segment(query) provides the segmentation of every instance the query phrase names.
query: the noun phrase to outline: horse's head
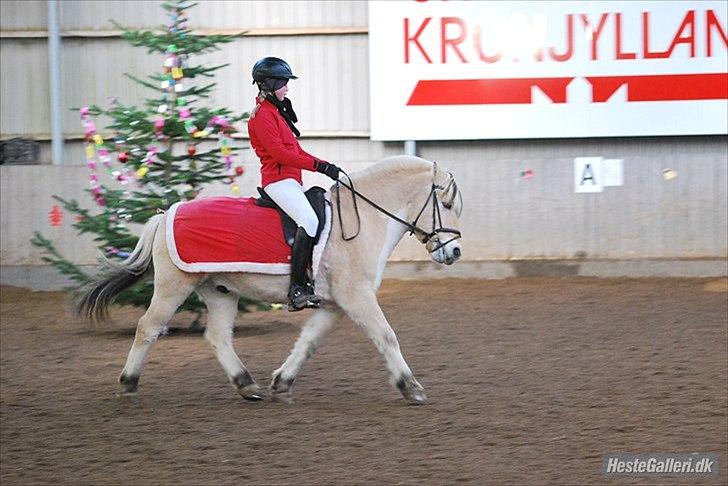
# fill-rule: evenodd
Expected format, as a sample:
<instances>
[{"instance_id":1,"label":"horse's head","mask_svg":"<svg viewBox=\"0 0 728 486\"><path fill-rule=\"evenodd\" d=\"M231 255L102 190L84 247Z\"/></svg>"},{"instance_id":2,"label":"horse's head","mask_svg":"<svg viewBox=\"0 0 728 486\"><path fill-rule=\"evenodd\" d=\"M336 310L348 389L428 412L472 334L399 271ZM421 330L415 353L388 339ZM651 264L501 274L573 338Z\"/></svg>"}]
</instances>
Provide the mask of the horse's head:
<instances>
[{"instance_id":1,"label":"horse's head","mask_svg":"<svg viewBox=\"0 0 728 486\"><path fill-rule=\"evenodd\" d=\"M418 238L424 243L433 261L450 265L461 257L462 251L460 239L459 218L462 212L463 204L462 196L452 173L444 170L435 163L431 195L417 218L423 218L420 227L429 228L428 218L431 220L432 228L431 232L417 234Z\"/></svg>"}]
</instances>

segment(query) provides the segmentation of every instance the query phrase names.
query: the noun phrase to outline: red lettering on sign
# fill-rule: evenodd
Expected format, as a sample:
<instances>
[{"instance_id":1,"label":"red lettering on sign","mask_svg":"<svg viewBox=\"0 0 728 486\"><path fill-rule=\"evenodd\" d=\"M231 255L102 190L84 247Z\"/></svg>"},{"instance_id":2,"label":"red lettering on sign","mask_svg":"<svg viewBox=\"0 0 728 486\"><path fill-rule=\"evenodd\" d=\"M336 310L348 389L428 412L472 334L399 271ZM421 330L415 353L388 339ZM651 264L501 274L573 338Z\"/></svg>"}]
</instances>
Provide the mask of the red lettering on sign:
<instances>
[{"instance_id":1,"label":"red lettering on sign","mask_svg":"<svg viewBox=\"0 0 728 486\"><path fill-rule=\"evenodd\" d=\"M566 28L567 32L566 36L567 42L566 52L562 54L558 54L554 47L550 47L548 51L551 58L558 62L563 62L568 60L572 57L573 53L573 39L574 35L573 20L573 15L568 13L567 18ZM537 61L542 59L538 59L539 53L537 53Z\"/></svg>"},{"instance_id":2,"label":"red lettering on sign","mask_svg":"<svg viewBox=\"0 0 728 486\"><path fill-rule=\"evenodd\" d=\"M480 60L487 63L495 63L501 59L502 55L499 50L495 55L489 56L484 54L482 49L481 42L481 30L480 26L476 27L474 36L475 46L479 56Z\"/></svg>"},{"instance_id":3,"label":"red lettering on sign","mask_svg":"<svg viewBox=\"0 0 728 486\"><path fill-rule=\"evenodd\" d=\"M409 18L404 18L404 38L405 44L404 49L405 59L405 63L410 63L410 55L409 46L412 41L422 54L428 63L432 63L432 61L419 42L418 38L432 19L431 17L426 17L412 38L409 34Z\"/></svg>"},{"instance_id":4,"label":"red lettering on sign","mask_svg":"<svg viewBox=\"0 0 728 486\"><path fill-rule=\"evenodd\" d=\"M695 58L695 30L694 26L695 22L695 11L693 10L688 11L675 36L668 50L667 57L670 57L677 44L688 44L690 47L690 56ZM690 29L690 33L686 36L683 32L688 28Z\"/></svg>"},{"instance_id":5,"label":"red lettering on sign","mask_svg":"<svg viewBox=\"0 0 728 486\"><path fill-rule=\"evenodd\" d=\"M621 60L628 59L636 59L636 53L632 52L622 52L622 30L621 13L615 13L615 47L616 59Z\"/></svg>"},{"instance_id":6,"label":"red lettering on sign","mask_svg":"<svg viewBox=\"0 0 728 486\"><path fill-rule=\"evenodd\" d=\"M609 14L604 12L600 17L599 22L595 30L592 25L591 22L586 14L581 14L580 16L585 28L586 32L590 34L591 50L591 60L597 60L598 54L598 47L597 45L599 37L601 34L604 27Z\"/></svg>"},{"instance_id":7,"label":"red lettering on sign","mask_svg":"<svg viewBox=\"0 0 728 486\"><path fill-rule=\"evenodd\" d=\"M455 17L443 17L441 20L441 59L442 63L447 63L447 58L446 54L448 44L452 47L462 62L467 63L467 61L457 46L464 41L466 36L466 29L465 24L462 19ZM460 28L460 32L458 36L454 38L447 38L447 25L456 25Z\"/></svg>"},{"instance_id":8,"label":"red lettering on sign","mask_svg":"<svg viewBox=\"0 0 728 486\"><path fill-rule=\"evenodd\" d=\"M728 48L728 36L723 28L720 23L715 13L711 10L707 10L706 15L706 19L707 27L706 32L707 40L706 51L707 57L712 57L712 32L715 27L726 48Z\"/></svg>"},{"instance_id":9,"label":"red lettering on sign","mask_svg":"<svg viewBox=\"0 0 728 486\"><path fill-rule=\"evenodd\" d=\"M651 52L649 46L649 12L642 12L643 36L642 40L643 42L643 57L646 59L650 59L665 58L669 57L668 52L661 52L657 51Z\"/></svg>"}]
</instances>

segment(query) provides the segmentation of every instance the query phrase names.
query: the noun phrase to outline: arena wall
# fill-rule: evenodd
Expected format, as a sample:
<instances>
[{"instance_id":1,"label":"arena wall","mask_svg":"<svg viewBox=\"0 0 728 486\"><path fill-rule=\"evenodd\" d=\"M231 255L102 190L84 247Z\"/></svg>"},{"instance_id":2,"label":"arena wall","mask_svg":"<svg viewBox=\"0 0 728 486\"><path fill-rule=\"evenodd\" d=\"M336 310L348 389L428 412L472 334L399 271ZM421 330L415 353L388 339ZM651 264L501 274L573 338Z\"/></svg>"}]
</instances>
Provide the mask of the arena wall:
<instances>
[{"instance_id":1,"label":"arena wall","mask_svg":"<svg viewBox=\"0 0 728 486\"><path fill-rule=\"evenodd\" d=\"M426 252L410 238L402 243L393 256L393 276L441 275L501 277L530 271L519 262L558 261L582 274L608 274L616 268L641 268L644 275L726 275L728 194L728 136L696 136L581 139L444 141L418 142L419 156L442 163L454 172L464 193L463 237L465 266L449 274L428 264ZM159 68L160 59L124 42L107 18L129 27L153 28L166 22L157 2L105 2L61 1L63 120L65 140L63 166L50 165L50 127L46 17L46 1L0 1L0 107L1 140L19 137L37 140L41 150L35 165L1 165L1 254L4 284L19 279L18 275L46 275L40 252L28 242L36 228L56 242L60 251L80 264L93 265L99 253L90 239L76 236L69 214L58 228L47 222L54 194L91 204L83 192L87 184L80 120L70 108L94 103L103 105L111 97L137 104L148 94L122 73L144 76ZM289 59L300 78L291 93L301 119L302 143L306 149L349 170L359 170L384 157L404 152L403 143L369 141L369 79L367 37L367 3L359 1L203 2L192 11L190 26L202 33L248 31L248 35L205 57L205 62L231 64L220 71L211 104L240 112L250 110L255 92L248 78L253 61L268 54ZM574 157L597 156L623 160L624 184L591 194L574 193ZM256 161L251 151L243 151L242 194L253 194L258 181ZM326 183L319 174L308 174L305 183ZM227 194L228 187L210 187L205 194ZM676 265L676 260L692 262L690 269ZM237 142L247 145L244 133Z\"/></svg>"}]
</instances>

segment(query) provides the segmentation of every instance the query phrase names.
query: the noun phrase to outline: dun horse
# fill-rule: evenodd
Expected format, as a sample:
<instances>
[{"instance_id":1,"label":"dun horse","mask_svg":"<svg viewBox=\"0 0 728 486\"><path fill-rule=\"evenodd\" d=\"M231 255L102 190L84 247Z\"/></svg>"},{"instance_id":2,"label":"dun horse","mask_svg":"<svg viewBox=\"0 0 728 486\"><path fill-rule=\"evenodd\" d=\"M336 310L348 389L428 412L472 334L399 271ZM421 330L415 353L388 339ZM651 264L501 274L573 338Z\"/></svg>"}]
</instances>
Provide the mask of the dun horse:
<instances>
[{"instance_id":1,"label":"dun horse","mask_svg":"<svg viewBox=\"0 0 728 486\"><path fill-rule=\"evenodd\" d=\"M285 362L273 372L269 389L272 399L289 402L293 383L306 360L314 354L324 335L344 313L360 326L382 355L391 374L391 382L411 404L426 402L425 393L401 353L398 341L379 305L376 296L387 260L402 237L409 231L424 244L433 261L450 265L461 256L458 221L462 208L462 198L452 175L437 164L417 157L398 156L385 159L365 170L351 175L351 185L357 192L356 205L351 190L342 186L329 195L332 205L332 223L330 235L322 254L316 280L316 292L323 298L322 307L313 311ZM264 394L235 352L232 342L233 330L239 295L270 302L285 302L288 288L288 276L253 273L186 273L174 265L165 242L165 226L172 224L160 213L148 221L134 250L126 260L102 272L84 293L77 306L78 312L88 317L104 318L108 307L119 293L153 272L154 292L149 308L139 321L133 343L119 380L126 393L136 392L145 356L177 309L193 291L205 302L209 313L205 335L232 384L243 397L249 400L261 400ZM354 239L345 238L344 232L352 233L358 221L361 233Z\"/></svg>"}]
</instances>

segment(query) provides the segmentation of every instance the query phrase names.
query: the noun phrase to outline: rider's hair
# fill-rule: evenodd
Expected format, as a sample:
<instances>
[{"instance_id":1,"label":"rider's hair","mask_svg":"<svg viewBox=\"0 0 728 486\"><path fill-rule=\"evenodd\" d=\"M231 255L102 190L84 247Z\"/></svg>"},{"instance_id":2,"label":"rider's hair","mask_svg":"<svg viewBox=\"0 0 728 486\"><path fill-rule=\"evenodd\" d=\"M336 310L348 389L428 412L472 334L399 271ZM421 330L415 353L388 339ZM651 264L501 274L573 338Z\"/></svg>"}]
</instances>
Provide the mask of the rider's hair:
<instances>
[{"instance_id":1,"label":"rider's hair","mask_svg":"<svg viewBox=\"0 0 728 486\"><path fill-rule=\"evenodd\" d=\"M255 115L259 109L262 103L270 93L266 91L261 90L256 98L256 104L255 106L251 112L249 118L249 120L253 119Z\"/></svg>"}]
</instances>

